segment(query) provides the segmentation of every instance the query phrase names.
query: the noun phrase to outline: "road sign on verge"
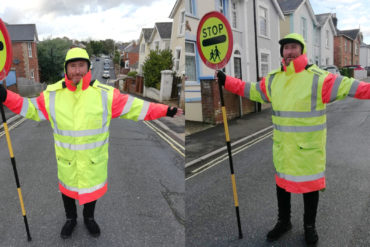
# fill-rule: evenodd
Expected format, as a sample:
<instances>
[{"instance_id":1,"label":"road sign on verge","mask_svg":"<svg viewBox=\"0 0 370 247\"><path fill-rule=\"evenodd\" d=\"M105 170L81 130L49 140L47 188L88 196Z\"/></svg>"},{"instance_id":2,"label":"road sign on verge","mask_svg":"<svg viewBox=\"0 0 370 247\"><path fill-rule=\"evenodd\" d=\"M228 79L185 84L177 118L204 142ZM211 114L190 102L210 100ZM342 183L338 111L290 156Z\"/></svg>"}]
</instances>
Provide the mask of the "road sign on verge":
<instances>
[{"instance_id":1,"label":"road sign on verge","mask_svg":"<svg viewBox=\"0 0 370 247\"><path fill-rule=\"evenodd\" d=\"M5 25L0 18L0 80L2 80L6 78L6 76L10 69L12 62L12 55L11 42Z\"/></svg>"},{"instance_id":2,"label":"road sign on verge","mask_svg":"<svg viewBox=\"0 0 370 247\"><path fill-rule=\"evenodd\" d=\"M233 47L233 40L232 31L229 23L223 14L219 12L214 11L206 14L202 17L198 26L197 35L197 45L198 51L202 60L207 67L214 69L221 69L226 65L230 58L232 53Z\"/></svg>"}]
</instances>

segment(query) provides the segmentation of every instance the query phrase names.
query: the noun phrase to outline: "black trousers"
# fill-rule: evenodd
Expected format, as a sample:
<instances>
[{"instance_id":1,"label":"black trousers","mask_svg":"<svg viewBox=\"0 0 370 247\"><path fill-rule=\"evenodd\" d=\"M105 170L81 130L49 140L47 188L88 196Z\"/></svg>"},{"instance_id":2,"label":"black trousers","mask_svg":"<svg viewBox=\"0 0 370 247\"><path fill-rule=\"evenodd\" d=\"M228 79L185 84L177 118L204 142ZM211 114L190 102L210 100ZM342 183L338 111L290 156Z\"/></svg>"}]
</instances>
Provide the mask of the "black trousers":
<instances>
[{"instance_id":1,"label":"black trousers","mask_svg":"<svg viewBox=\"0 0 370 247\"><path fill-rule=\"evenodd\" d=\"M65 210L67 219L76 219L77 217L77 211L76 206L75 199L69 197L63 194L62 193L62 197ZM85 204L84 203L83 214L84 218L94 218L94 215L96 200Z\"/></svg>"},{"instance_id":2,"label":"black trousers","mask_svg":"<svg viewBox=\"0 0 370 247\"><path fill-rule=\"evenodd\" d=\"M319 197L319 191L313 191L315 192L303 193L304 207L304 225L310 225L315 224L318 205ZM286 222L290 221L291 205L291 193L280 187L276 185L278 205L278 217L280 221Z\"/></svg>"}]
</instances>

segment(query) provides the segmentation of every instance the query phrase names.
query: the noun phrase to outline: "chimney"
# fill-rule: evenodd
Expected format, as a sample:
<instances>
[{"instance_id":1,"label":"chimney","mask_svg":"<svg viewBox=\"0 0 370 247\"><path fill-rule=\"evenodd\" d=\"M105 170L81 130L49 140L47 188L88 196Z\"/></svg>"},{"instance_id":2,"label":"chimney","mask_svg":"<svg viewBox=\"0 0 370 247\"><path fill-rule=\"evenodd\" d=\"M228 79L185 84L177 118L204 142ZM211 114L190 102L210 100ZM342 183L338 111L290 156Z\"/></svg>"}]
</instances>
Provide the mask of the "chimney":
<instances>
[{"instance_id":1,"label":"chimney","mask_svg":"<svg viewBox=\"0 0 370 247\"><path fill-rule=\"evenodd\" d=\"M337 29L337 20L336 13L333 13L332 16L333 23L336 29Z\"/></svg>"}]
</instances>

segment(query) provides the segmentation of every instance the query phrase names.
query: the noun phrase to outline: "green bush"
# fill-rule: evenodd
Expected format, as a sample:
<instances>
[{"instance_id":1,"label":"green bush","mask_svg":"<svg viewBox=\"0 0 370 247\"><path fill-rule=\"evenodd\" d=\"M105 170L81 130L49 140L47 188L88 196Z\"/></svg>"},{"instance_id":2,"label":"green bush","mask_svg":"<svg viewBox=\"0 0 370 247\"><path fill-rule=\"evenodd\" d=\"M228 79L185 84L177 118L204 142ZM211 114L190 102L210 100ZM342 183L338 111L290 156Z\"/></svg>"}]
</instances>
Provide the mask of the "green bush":
<instances>
[{"instance_id":1,"label":"green bush","mask_svg":"<svg viewBox=\"0 0 370 247\"><path fill-rule=\"evenodd\" d=\"M145 86L150 87L154 87L158 89L160 88L161 72L163 70L171 70L173 66L173 59L171 50L167 49L165 50L151 50L148 57L145 60L143 66L143 70L144 82Z\"/></svg>"},{"instance_id":2,"label":"green bush","mask_svg":"<svg viewBox=\"0 0 370 247\"><path fill-rule=\"evenodd\" d=\"M129 76L136 77L137 73L137 71L130 71L130 73L129 71L127 75Z\"/></svg>"}]
</instances>

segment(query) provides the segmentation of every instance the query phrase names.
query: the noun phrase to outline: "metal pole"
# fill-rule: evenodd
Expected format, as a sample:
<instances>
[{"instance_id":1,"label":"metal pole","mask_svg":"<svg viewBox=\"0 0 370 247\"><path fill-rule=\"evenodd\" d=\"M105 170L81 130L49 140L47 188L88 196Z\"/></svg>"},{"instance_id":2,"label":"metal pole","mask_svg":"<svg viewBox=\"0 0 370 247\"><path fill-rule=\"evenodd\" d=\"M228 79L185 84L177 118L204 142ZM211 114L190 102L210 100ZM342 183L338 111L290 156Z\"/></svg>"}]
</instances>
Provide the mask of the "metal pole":
<instances>
[{"instance_id":1,"label":"metal pole","mask_svg":"<svg viewBox=\"0 0 370 247\"><path fill-rule=\"evenodd\" d=\"M239 234L239 239L242 239L243 237L241 226L239 210L239 204L238 200L236 184L235 179L233 164L231 150L230 140L228 126L226 113L226 109L224 104L224 100L222 88L221 84L218 83L219 87L220 96L221 104L225 133L226 143L228 152L230 168L232 185L234 201L236 212L237 221Z\"/></svg>"},{"instance_id":2,"label":"metal pole","mask_svg":"<svg viewBox=\"0 0 370 247\"><path fill-rule=\"evenodd\" d=\"M6 136L9 152L12 165L16 183L19 199L26 229L28 241L32 240L29 229L26 213L23 201L23 199L20 184L16 166L15 158L13 152L11 141L5 116L3 105L2 101L0 99L0 107L3 123L3 125Z\"/></svg>"},{"instance_id":3,"label":"metal pole","mask_svg":"<svg viewBox=\"0 0 370 247\"><path fill-rule=\"evenodd\" d=\"M254 19L254 23L255 41L255 49L256 67L256 71L257 81L258 81L260 77L259 74L259 67L258 50L257 39L257 35L256 12L256 0L253 0L253 5ZM260 112L261 110L261 103L256 102L255 105L255 112Z\"/></svg>"}]
</instances>

